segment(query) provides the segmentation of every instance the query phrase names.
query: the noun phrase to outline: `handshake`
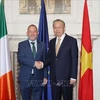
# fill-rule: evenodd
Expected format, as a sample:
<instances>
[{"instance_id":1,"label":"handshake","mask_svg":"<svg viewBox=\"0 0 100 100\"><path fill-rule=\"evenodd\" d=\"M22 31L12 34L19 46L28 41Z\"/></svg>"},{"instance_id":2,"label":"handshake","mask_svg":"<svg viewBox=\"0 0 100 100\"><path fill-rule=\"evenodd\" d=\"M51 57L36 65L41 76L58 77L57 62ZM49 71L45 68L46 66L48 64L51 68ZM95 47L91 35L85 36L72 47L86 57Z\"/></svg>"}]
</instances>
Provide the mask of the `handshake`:
<instances>
[{"instance_id":1,"label":"handshake","mask_svg":"<svg viewBox=\"0 0 100 100\"><path fill-rule=\"evenodd\" d=\"M34 66L38 69L42 69L44 64L43 63L42 61L35 61L35 62Z\"/></svg>"}]
</instances>

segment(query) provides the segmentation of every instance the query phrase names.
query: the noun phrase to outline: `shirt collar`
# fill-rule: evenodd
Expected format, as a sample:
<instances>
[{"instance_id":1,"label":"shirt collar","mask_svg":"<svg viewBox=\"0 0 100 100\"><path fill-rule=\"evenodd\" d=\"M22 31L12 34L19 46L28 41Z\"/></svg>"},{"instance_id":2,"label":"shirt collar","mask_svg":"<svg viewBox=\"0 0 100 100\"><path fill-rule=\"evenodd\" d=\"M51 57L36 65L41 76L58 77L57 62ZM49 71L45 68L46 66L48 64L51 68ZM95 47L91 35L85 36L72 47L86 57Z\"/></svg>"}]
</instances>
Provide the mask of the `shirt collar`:
<instances>
[{"instance_id":1,"label":"shirt collar","mask_svg":"<svg viewBox=\"0 0 100 100\"><path fill-rule=\"evenodd\" d=\"M31 41L33 40L29 40L29 43L34 42L35 42L36 45L37 41L38 40Z\"/></svg>"},{"instance_id":2,"label":"shirt collar","mask_svg":"<svg viewBox=\"0 0 100 100\"><path fill-rule=\"evenodd\" d=\"M63 40L66 34L65 33L59 38L62 40ZM58 41L58 36L57 39Z\"/></svg>"}]
</instances>

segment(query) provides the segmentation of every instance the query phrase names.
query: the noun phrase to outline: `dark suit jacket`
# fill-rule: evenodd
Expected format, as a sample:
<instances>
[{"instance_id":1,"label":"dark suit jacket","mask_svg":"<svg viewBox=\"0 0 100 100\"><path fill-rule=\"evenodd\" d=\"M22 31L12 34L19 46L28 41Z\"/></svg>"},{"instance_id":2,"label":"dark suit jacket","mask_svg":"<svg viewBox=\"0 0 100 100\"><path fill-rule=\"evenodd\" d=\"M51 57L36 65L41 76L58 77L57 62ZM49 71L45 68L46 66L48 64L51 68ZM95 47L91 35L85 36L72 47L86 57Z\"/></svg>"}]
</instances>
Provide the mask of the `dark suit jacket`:
<instances>
[{"instance_id":1,"label":"dark suit jacket","mask_svg":"<svg viewBox=\"0 0 100 100\"><path fill-rule=\"evenodd\" d=\"M20 69L19 78L18 76L19 81L26 82L29 80L32 70L33 68L34 70L34 78L37 80L43 80L43 78L47 78L47 69L46 68L40 69L35 68L37 67L32 67L34 66L34 62L36 61L40 61L44 62L45 58L45 44L41 42L38 40L37 41L37 52L35 60L33 57L31 48L28 40L25 41L21 42L20 42L18 46L18 61L20 65Z\"/></svg>"},{"instance_id":2,"label":"dark suit jacket","mask_svg":"<svg viewBox=\"0 0 100 100\"><path fill-rule=\"evenodd\" d=\"M56 52L55 48L56 42L56 38L52 39L49 44L49 50L48 55L49 59L47 63L51 64L50 65L50 73L52 82L56 82L60 80L70 80L70 78L74 78L75 79L77 78L77 74L78 60L78 48L76 39L70 36L66 35L65 34L64 40L63 40L61 45L57 56L56 55L55 50Z\"/></svg>"}]
</instances>

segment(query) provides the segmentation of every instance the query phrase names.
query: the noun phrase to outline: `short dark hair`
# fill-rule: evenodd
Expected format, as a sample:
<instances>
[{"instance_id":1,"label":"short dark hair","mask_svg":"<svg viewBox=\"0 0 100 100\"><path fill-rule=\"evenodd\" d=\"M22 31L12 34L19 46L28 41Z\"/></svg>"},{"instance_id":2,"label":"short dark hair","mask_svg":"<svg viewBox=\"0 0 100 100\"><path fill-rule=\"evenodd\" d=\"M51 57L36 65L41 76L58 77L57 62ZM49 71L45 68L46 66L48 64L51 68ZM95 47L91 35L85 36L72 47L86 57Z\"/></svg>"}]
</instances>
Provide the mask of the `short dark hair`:
<instances>
[{"instance_id":1,"label":"short dark hair","mask_svg":"<svg viewBox=\"0 0 100 100\"><path fill-rule=\"evenodd\" d=\"M64 25L65 28L65 22L64 21L60 19L57 19L53 21L53 25L54 27L54 23L58 21L62 22Z\"/></svg>"},{"instance_id":2,"label":"short dark hair","mask_svg":"<svg viewBox=\"0 0 100 100\"><path fill-rule=\"evenodd\" d=\"M27 29L28 31L31 26L36 27L37 30L37 26L33 24L30 24Z\"/></svg>"}]
</instances>

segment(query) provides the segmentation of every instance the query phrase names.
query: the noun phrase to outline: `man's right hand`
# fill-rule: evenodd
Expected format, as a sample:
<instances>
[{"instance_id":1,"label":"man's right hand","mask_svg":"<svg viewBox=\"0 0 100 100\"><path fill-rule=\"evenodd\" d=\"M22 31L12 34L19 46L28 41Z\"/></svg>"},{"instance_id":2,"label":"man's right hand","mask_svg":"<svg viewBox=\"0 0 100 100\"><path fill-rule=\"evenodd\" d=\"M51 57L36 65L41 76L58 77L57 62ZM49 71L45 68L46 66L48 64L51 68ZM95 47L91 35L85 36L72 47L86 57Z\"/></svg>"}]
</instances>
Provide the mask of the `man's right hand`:
<instances>
[{"instance_id":1,"label":"man's right hand","mask_svg":"<svg viewBox=\"0 0 100 100\"><path fill-rule=\"evenodd\" d=\"M35 61L35 65L34 66L38 69L42 69L43 67L43 62L41 61Z\"/></svg>"}]
</instances>

